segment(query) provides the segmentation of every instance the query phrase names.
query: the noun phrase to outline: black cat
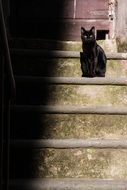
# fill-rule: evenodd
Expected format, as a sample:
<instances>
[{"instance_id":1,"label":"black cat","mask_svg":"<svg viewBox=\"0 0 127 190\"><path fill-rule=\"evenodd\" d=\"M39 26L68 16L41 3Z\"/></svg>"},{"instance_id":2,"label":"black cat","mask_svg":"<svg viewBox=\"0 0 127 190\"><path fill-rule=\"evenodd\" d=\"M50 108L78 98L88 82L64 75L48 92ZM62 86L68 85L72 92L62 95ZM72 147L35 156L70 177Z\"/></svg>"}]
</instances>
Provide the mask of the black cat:
<instances>
[{"instance_id":1,"label":"black cat","mask_svg":"<svg viewBox=\"0 0 127 190\"><path fill-rule=\"evenodd\" d=\"M89 30L85 30L82 26L81 28L81 32L82 46L83 52L80 52L80 60L82 73L82 77L105 77L106 68L106 64L107 60L104 50L97 44L95 37L95 27L93 27Z\"/></svg>"}]
</instances>

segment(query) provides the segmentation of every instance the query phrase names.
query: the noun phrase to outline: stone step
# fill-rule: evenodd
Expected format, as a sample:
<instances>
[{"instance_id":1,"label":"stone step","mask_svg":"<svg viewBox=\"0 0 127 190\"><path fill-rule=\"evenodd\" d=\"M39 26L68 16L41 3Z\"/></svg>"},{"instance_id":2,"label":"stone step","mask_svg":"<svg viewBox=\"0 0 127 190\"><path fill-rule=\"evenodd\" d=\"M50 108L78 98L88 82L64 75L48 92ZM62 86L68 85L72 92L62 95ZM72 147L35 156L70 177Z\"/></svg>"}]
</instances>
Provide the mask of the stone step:
<instances>
[{"instance_id":1,"label":"stone step","mask_svg":"<svg viewBox=\"0 0 127 190\"><path fill-rule=\"evenodd\" d=\"M21 84L17 83L17 89L16 104L39 105L43 104L46 105L100 105L121 106L125 106L127 105L127 101L126 97L127 93L127 87L125 86L115 86L93 85L95 86L87 85L86 86L80 85L46 85L34 83L25 82L24 85L20 83Z\"/></svg>"},{"instance_id":2,"label":"stone step","mask_svg":"<svg viewBox=\"0 0 127 190\"><path fill-rule=\"evenodd\" d=\"M11 180L10 183L11 190L13 189L24 190L67 190L65 189L72 190L111 190L120 190L127 189L127 181L125 180L112 180L114 179L102 180L97 179L93 180L88 180L81 178L66 178L56 179L50 178L46 179L46 178L44 179L28 179L24 180L24 179L15 180Z\"/></svg>"},{"instance_id":3,"label":"stone step","mask_svg":"<svg viewBox=\"0 0 127 190\"><path fill-rule=\"evenodd\" d=\"M40 56L30 57L32 56L23 56L16 55L12 56L12 63L13 69L15 74L22 75L44 76L60 76L58 77L65 76L63 77L72 76L79 77L82 75L81 68L80 59L78 58L44 58ZM114 77L127 76L126 61L127 60L108 60L107 62L107 66L106 77Z\"/></svg>"},{"instance_id":4,"label":"stone step","mask_svg":"<svg viewBox=\"0 0 127 190\"><path fill-rule=\"evenodd\" d=\"M72 105L47 105L49 106L41 105L15 105L10 107L12 111L23 113L21 112L30 112L44 114L77 114L97 114L104 115L102 114L111 115L126 115L127 113L127 107L125 106L92 106Z\"/></svg>"},{"instance_id":5,"label":"stone step","mask_svg":"<svg viewBox=\"0 0 127 190\"><path fill-rule=\"evenodd\" d=\"M43 39L39 39L33 38L35 39L18 38L11 38L10 40L10 44L11 48L33 49L40 49L51 50L55 49L56 50L73 51L81 51L82 49L82 42L80 41L61 41L55 40ZM105 51L110 52L117 52L117 44L115 39L110 39L106 40L101 40L97 41L98 44L102 46Z\"/></svg>"},{"instance_id":6,"label":"stone step","mask_svg":"<svg viewBox=\"0 0 127 190\"><path fill-rule=\"evenodd\" d=\"M78 105L96 105L105 105L103 104L110 105L126 105L127 103L126 99L127 89L126 85L127 83L127 78L95 78L87 79L89 78L71 77L37 77L15 76L17 88L16 104L25 104L38 105L43 104L47 105L49 104L56 105L54 104L67 105L73 105L71 104Z\"/></svg>"},{"instance_id":7,"label":"stone step","mask_svg":"<svg viewBox=\"0 0 127 190\"><path fill-rule=\"evenodd\" d=\"M114 139L123 138L127 138L127 119L126 115L108 115L86 114L46 114L31 112L11 112L11 138L20 139L45 139L49 138L53 139L54 138L58 139L73 138L79 138L83 139L94 138L109 138Z\"/></svg>"},{"instance_id":8,"label":"stone step","mask_svg":"<svg viewBox=\"0 0 127 190\"><path fill-rule=\"evenodd\" d=\"M10 162L10 167L11 174L10 176L12 179L17 178L17 179L24 178L41 178L45 177L52 178L52 177L57 178L74 177L79 178L77 177L88 179L96 179L94 178L103 179L118 179L118 180L122 179L127 180L127 149L109 149L101 148L103 149L89 148L81 148L73 149L75 148L67 149L59 149L49 148L45 149L37 148L32 149L16 148L11 149Z\"/></svg>"},{"instance_id":9,"label":"stone step","mask_svg":"<svg viewBox=\"0 0 127 190\"><path fill-rule=\"evenodd\" d=\"M127 149L127 139L100 139L95 138L93 139L49 139L31 140L11 140L11 145L12 147L21 148L19 147L26 148L35 148L39 149L46 148L65 149L86 148L103 148L122 149Z\"/></svg>"},{"instance_id":10,"label":"stone step","mask_svg":"<svg viewBox=\"0 0 127 190\"><path fill-rule=\"evenodd\" d=\"M108 78L100 77L91 78L77 77L36 77L30 76L32 77L28 76L15 76L15 79L22 82L30 81L31 82L37 82L53 84L62 84L79 85L127 85L127 78L123 77L115 78L110 78L112 77Z\"/></svg>"},{"instance_id":11,"label":"stone step","mask_svg":"<svg viewBox=\"0 0 127 190\"><path fill-rule=\"evenodd\" d=\"M26 55L31 56L42 56L48 58L80 58L80 52L76 51L66 51L54 50L50 51L52 50L35 49L11 49L11 54L22 55L22 56ZM106 56L108 60L127 60L127 53L106 53Z\"/></svg>"}]
</instances>

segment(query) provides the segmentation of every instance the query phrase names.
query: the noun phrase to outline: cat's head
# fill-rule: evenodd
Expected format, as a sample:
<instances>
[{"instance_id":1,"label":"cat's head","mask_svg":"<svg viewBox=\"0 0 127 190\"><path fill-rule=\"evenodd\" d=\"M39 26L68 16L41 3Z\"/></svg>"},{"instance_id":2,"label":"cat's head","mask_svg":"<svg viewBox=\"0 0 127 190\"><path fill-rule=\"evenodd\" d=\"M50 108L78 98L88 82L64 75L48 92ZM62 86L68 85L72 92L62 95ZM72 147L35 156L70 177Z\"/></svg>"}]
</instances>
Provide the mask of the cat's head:
<instances>
[{"instance_id":1,"label":"cat's head","mask_svg":"<svg viewBox=\"0 0 127 190\"><path fill-rule=\"evenodd\" d=\"M84 29L86 28L81 27L81 38L84 43L86 42L87 43L94 42L95 40L95 27L94 26L89 30Z\"/></svg>"}]
</instances>

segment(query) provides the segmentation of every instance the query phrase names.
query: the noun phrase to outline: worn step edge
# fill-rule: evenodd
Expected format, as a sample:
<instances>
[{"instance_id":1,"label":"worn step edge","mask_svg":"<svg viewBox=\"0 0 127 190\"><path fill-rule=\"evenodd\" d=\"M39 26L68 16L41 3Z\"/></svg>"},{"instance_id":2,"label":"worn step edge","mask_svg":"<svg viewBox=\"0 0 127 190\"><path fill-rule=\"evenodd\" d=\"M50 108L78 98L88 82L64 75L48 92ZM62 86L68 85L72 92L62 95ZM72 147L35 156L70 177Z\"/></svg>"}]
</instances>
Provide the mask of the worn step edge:
<instances>
[{"instance_id":1,"label":"worn step edge","mask_svg":"<svg viewBox=\"0 0 127 190\"><path fill-rule=\"evenodd\" d=\"M17 81L26 82L38 82L54 84L61 84L78 85L127 85L127 79L126 77L114 78L99 78L101 77L91 78L75 77L41 77L25 76L15 76L15 78Z\"/></svg>"},{"instance_id":2,"label":"worn step edge","mask_svg":"<svg viewBox=\"0 0 127 190\"><path fill-rule=\"evenodd\" d=\"M48 106L42 105L37 106L29 105L15 105L10 107L12 111L21 112L35 112L44 114L48 113L53 114L101 114L118 115L126 115L127 113L127 107L123 106L84 106L66 105L46 105Z\"/></svg>"},{"instance_id":3,"label":"worn step edge","mask_svg":"<svg viewBox=\"0 0 127 190\"><path fill-rule=\"evenodd\" d=\"M68 51L52 50L54 51L48 50L50 51L39 49L11 49L11 54L23 55L34 56L38 56L36 55L43 56L49 58L79 58L80 56L80 52L74 51ZM107 58L107 59L112 60L127 60L127 53L108 53L106 54Z\"/></svg>"},{"instance_id":4,"label":"worn step edge","mask_svg":"<svg viewBox=\"0 0 127 190\"><path fill-rule=\"evenodd\" d=\"M107 148L118 149L126 149L127 147L127 139L85 139L87 140L83 139L42 139L38 140L11 140L11 146L13 147L20 148L18 147L27 148L54 148L62 149L79 148L94 148L103 149Z\"/></svg>"},{"instance_id":5,"label":"worn step edge","mask_svg":"<svg viewBox=\"0 0 127 190\"><path fill-rule=\"evenodd\" d=\"M90 180L89 178L88 180L81 178L65 178L57 179L49 178L47 179L39 179L17 180L10 180L10 187L17 189L36 190L61 190L59 189L63 190L67 189L70 190L76 189L74 190L126 190L127 188L127 180L123 180L97 179Z\"/></svg>"}]
</instances>

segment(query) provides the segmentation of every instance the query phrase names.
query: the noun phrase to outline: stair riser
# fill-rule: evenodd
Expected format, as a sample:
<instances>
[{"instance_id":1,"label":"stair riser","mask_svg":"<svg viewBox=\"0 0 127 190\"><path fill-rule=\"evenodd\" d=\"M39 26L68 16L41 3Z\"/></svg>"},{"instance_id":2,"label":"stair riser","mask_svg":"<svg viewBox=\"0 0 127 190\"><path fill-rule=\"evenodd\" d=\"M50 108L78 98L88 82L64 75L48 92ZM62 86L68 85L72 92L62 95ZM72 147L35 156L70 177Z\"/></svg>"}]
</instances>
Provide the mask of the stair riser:
<instances>
[{"instance_id":1,"label":"stair riser","mask_svg":"<svg viewBox=\"0 0 127 190\"><path fill-rule=\"evenodd\" d=\"M18 112L20 113L12 113L11 118L11 137L14 138L24 139L51 138L61 139L68 138L101 138L120 138L127 137L127 119L126 115L95 115L87 114L89 115L81 114L63 114L65 115L57 114L50 114L26 113L22 113Z\"/></svg>"},{"instance_id":2,"label":"stair riser","mask_svg":"<svg viewBox=\"0 0 127 190\"><path fill-rule=\"evenodd\" d=\"M56 149L34 150L24 150L22 149L15 151L15 148L11 156L11 171L13 171L12 178L14 177L21 178L28 177L26 178L36 177L40 177L38 178L45 177L82 177L87 179L92 178L99 178L104 179L108 178L117 179L127 179L127 169L126 171L127 165L127 150L122 150L104 149L98 150L100 149L70 149L68 150L64 149L60 149L54 150Z\"/></svg>"},{"instance_id":3,"label":"stair riser","mask_svg":"<svg viewBox=\"0 0 127 190\"><path fill-rule=\"evenodd\" d=\"M79 76L79 78L82 74L80 66L80 61L79 57L78 59L59 58L49 59L44 59L36 57L29 57L25 56L21 57L17 56L17 59L16 57L12 59L14 73L19 74L26 75L30 75L49 76ZM106 77L114 77L127 76L127 74L126 61L120 61L112 60L107 62L107 68Z\"/></svg>"},{"instance_id":4,"label":"stair riser","mask_svg":"<svg viewBox=\"0 0 127 190\"><path fill-rule=\"evenodd\" d=\"M127 88L126 86L98 85L45 85L42 83L25 82L25 81L22 83L17 81L17 92L16 103L19 104L31 104L29 105L35 104L50 105L48 104L55 105L57 104L62 105L112 105L127 105L127 97L126 99L127 92Z\"/></svg>"},{"instance_id":5,"label":"stair riser","mask_svg":"<svg viewBox=\"0 0 127 190\"><path fill-rule=\"evenodd\" d=\"M120 190L127 189L127 181L125 180L115 180L107 179L109 180L104 179L100 180L101 179L95 179L89 180L91 179L86 180L82 178L62 178L58 179L48 178L45 178L41 179L31 179L27 181L27 180L20 179L15 181L11 180L10 184L11 186L11 190L13 189L32 190L68 190L90 190Z\"/></svg>"},{"instance_id":6,"label":"stair riser","mask_svg":"<svg viewBox=\"0 0 127 190\"><path fill-rule=\"evenodd\" d=\"M53 40L39 39L26 39L20 38L22 39L16 38L18 39L11 39L10 42L11 48L28 49L42 49L51 50L56 49L54 50L71 51L82 51L82 42L80 41L57 41ZM107 41L105 40L99 40L98 43L106 52L117 52L117 47L116 40L111 40L111 39Z\"/></svg>"}]
</instances>

